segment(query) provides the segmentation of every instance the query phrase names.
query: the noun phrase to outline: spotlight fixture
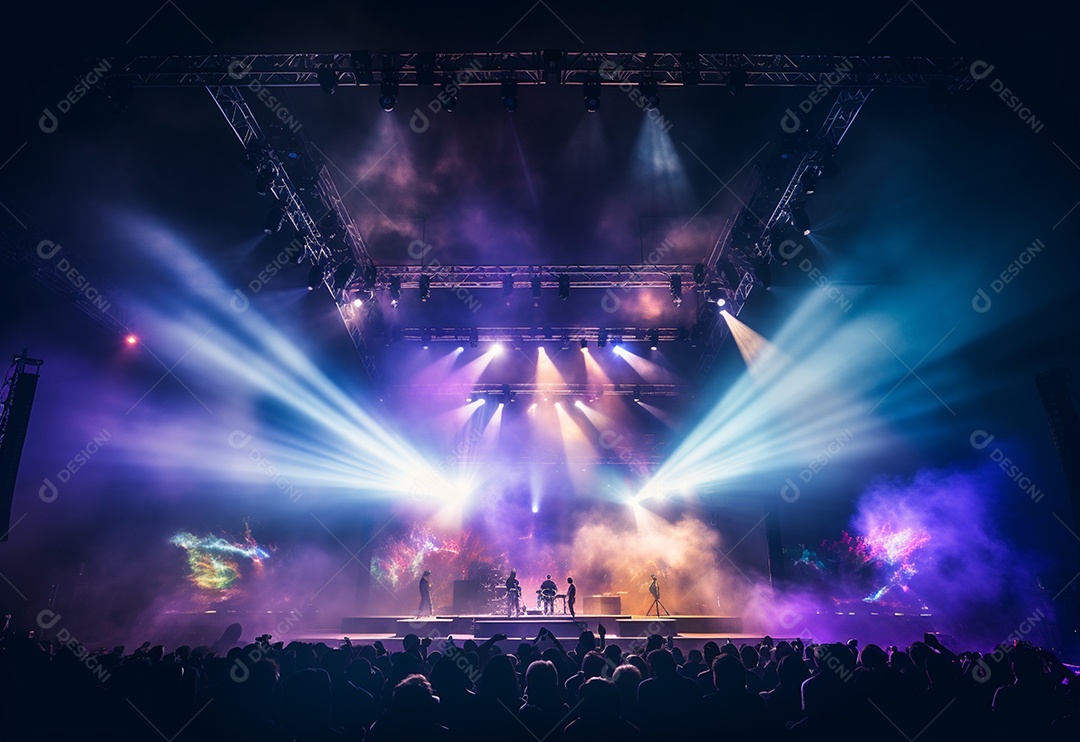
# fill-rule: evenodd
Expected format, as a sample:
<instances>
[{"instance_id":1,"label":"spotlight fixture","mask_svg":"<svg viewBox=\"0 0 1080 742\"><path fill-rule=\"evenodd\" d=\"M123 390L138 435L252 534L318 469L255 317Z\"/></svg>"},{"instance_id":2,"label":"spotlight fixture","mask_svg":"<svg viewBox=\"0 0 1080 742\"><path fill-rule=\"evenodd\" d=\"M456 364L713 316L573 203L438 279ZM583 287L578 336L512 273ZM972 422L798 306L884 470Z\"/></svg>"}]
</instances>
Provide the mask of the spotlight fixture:
<instances>
[{"instance_id":1,"label":"spotlight fixture","mask_svg":"<svg viewBox=\"0 0 1080 742\"><path fill-rule=\"evenodd\" d=\"M311 267L308 276L308 290L311 291L315 290L323 280L323 266L316 264Z\"/></svg>"},{"instance_id":2,"label":"spotlight fixture","mask_svg":"<svg viewBox=\"0 0 1080 742\"><path fill-rule=\"evenodd\" d=\"M374 290L377 282L377 270L375 265L372 263L366 266L363 272L363 288L368 291Z\"/></svg>"},{"instance_id":3,"label":"spotlight fixture","mask_svg":"<svg viewBox=\"0 0 1080 742\"><path fill-rule=\"evenodd\" d=\"M810 222L807 212L803 206L797 206L791 209L791 220L796 230L804 236L810 235L811 231Z\"/></svg>"},{"instance_id":4,"label":"spotlight fixture","mask_svg":"<svg viewBox=\"0 0 1080 742\"><path fill-rule=\"evenodd\" d=\"M421 275L419 278L419 293L421 302L427 302L430 297L430 287L431 277L426 275Z\"/></svg>"},{"instance_id":5,"label":"spotlight fixture","mask_svg":"<svg viewBox=\"0 0 1080 742\"><path fill-rule=\"evenodd\" d=\"M285 213L280 205L275 204L270 210L265 221L263 230L265 234L270 235L279 232L282 227L285 220Z\"/></svg>"},{"instance_id":6,"label":"spotlight fixture","mask_svg":"<svg viewBox=\"0 0 1080 742\"><path fill-rule=\"evenodd\" d=\"M582 352L586 352L588 348L588 342L586 338L582 338L580 341L580 347Z\"/></svg>"},{"instance_id":7,"label":"spotlight fixture","mask_svg":"<svg viewBox=\"0 0 1080 742\"><path fill-rule=\"evenodd\" d=\"M800 181L804 192L807 195L812 195L816 190L816 186L818 175L817 167L811 166L804 173Z\"/></svg>"},{"instance_id":8,"label":"spotlight fixture","mask_svg":"<svg viewBox=\"0 0 1080 742\"><path fill-rule=\"evenodd\" d=\"M649 337L650 349L654 351L658 350L659 337L659 333L656 329L650 332Z\"/></svg>"},{"instance_id":9,"label":"spotlight fixture","mask_svg":"<svg viewBox=\"0 0 1080 742\"><path fill-rule=\"evenodd\" d=\"M633 390L633 400L636 402L640 402L642 397L642 390L641 386L635 386Z\"/></svg>"},{"instance_id":10,"label":"spotlight fixture","mask_svg":"<svg viewBox=\"0 0 1080 742\"><path fill-rule=\"evenodd\" d=\"M471 328L469 334L469 347L474 348L478 347L478 330L475 328Z\"/></svg>"},{"instance_id":11,"label":"spotlight fixture","mask_svg":"<svg viewBox=\"0 0 1080 742\"><path fill-rule=\"evenodd\" d=\"M564 335L562 345L562 350L569 350L570 346L570 339L569 335Z\"/></svg>"},{"instance_id":12,"label":"spotlight fixture","mask_svg":"<svg viewBox=\"0 0 1080 742\"><path fill-rule=\"evenodd\" d=\"M598 333L597 347L602 348L606 347L608 340L608 330L601 329Z\"/></svg>"},{"instance_id":13,"label":"spotlight fixture","mask_svg":"<svg viewBox=\"0 0 1080 742\"><path fill-rule=\"evenodd\" d=\"M429 349L431 340L431 332L425 329L421 331L420 336L421 344L423 349Z\"/></svg>"},{"instance_id":14,"label":"spotlight fixture","mask_svg":"<svg viewBox=\"0 0 1080 742\"><path fill-rule=\"evenodd\" d=\"M509 80L501 82L501 99L504 109L508 112L512 112L516 110L518 106L518 101L517 82L513 80Z\"/></svg>"},{"instance_id":15,"label":"spotlight fixture","mask_svg":"<svg viewBox=\"0 0 1080 742\"><path fill-rule=\"evenodd\" d=\"M669 282L670 286L670 293L675 306L680 306L683 300L682 289L682 278L678 275L672 275Z\"/></svg>"},{"instance_id":16,"label":"spotlight fixture","mask_svg":"<svg viewBox=\"0 0 1080 742\"><path fill-rule=\"evenodd\" d=\"M600 105L601 84L597 81L589 81L584 83L583 88L583 98L585 107L588 112L593 113L597 111Z\"/></svg>"},{"instance_id":17,"label":"spotlight fixture","mask_svg":"<svg viewBox=\"0 0 1080 742\"><path fill-rule=\"evenodd\" d=\"M533 300L533 306L538 308L542 289L542 283L540 278L533 278L531 281L531 292Z\"/></svg>"},{"instance_id":18,"label":"spotlight fixture","mask_svg":"<svg viewBox=\"0 0 1080 742\"><path fill-rule=\"evenodd\" d=\"M442 110L449 112L454 111L458 102L458 88L454 83L447 81L442 84L438 97L442 104Z\"/></svg>"},{"instance_id":19,"label":"spotlight fixture","mask_svg":"<svg viewBox=\"0 0 1080 742\"><path fill-rule=\"evenodd\" d=\"M319 68L317 72L317 79L322 90L330 96L334 93L338 84L338 79L335 71L331 66L327 65Z\"/></svg>"},{"instance_id":20,"label":"spotlight fixture","mask_svg":"<svg viewBox=\"0 0 1080 742\"><path fill-rule=\"evenodd\" d=\"M363 297L359 294L355 294L351 304L355 308L359 308L363 306Z\"/></svg>"},{"instance_id":21,"label":"spotlight fixture","mask_svg":"<svg viewBox=\"0 0 1080 742\"><path fill-rule=\"evenodd\" d=\"M401 278L398 276L391 276L389 280L389 292L391 299L391 306L396 308L400 302L401 296Z\"/></svg>"},{"instance_id":22,"label":"spotlight fixture","mask_svg":"<svg viewBox=\"0 0 1080 742\"><path fill-rule=\"evenodd\" d=\"M355 263L351 260L347 260L337 267L333 274L333 288L336 292L344 290L347 286L355 271L356 267Z\"/></svg>"},{"instance_id":23,"label":"spotlight fixture","mask_svg":"<svg viewBox=\"0 0 1080 742\"><path fill-rule=\"evenodd\" d=\"M397 102L397 97L399 86L398 82L390 78L384 78L380 85L380 90L379 105L384 111L389 112L393 110Z\"/></svg>"},{"instance_id":24,"label":"spotlight fixture","mask_svg":"<svg viewBox=\"0 0 1080 742\"><path fill-rule=\"evenodd\" d=\"M645 105L645 110L649 110L657 108L659 103L658 88L658 82L650 77L642 80L638 85L641 98Z\"/></svg>"},{"instance_id":25,"label":"spotlight fixture","mask_svg":"<svg viewBox=\"0 0 1080 742\"><path fill-rule=\"evenodd\" d=\"M502 278L502 291L507 305L509 306L514 287L514 280L512 275L508 274Z\"/></svg>"},{"instance_id":26,"label":"spotlight fixture","mask_svg":"<svg viewBox=\"0 0 1080 742\"><path fill-rule=\"evenodd\" d=\"M707 291L707 300L722 306L724 302L722 295L722 290L720 284L715 282L709 284Z\"/></svg>"},{"instance_id":27,"label":"spotlight fixture","mask_svg":"<svg viewBox=\"0 0 1080 742\"><path fill-rule=\"evenodd\" d=\"M693 274L694 280L697 285L704 285L706 278L706 266L702 263L696 263L693 269Z\"/></svg>"},{"instance_id":28,"label":"spotlight fixture","mask_svg":"<svg viewBox=\"0 0 1080 742\"><path fill-rule=\"evenodd\" d=\"M570 290L570 277L564 273L558 276L558 291L560 300L566 300L569 298Z\"/></svg>"}]
</instances>

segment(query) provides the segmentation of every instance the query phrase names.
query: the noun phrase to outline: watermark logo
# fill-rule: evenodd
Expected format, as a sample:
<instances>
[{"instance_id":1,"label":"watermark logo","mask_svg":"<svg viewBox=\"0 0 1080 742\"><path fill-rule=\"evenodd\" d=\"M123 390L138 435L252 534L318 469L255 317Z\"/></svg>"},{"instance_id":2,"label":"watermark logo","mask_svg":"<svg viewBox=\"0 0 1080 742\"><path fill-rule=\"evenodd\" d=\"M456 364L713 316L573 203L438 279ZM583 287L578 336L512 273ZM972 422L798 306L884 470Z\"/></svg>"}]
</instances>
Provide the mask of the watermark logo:
<instances>
[{"instance_id":1,"label":"watermark logo","mask_svg":"<svg viewBox=\"0 0 1080 742\"><path fill-rule=\"evenodd\" d=\"M469 82L481 68L479 60L473 60L466 68L457 72L453 77L426 106L433 116L444 110L451 111L462 86ZM416 107L409 123L411 130L418 134L426 132L430 126L430 120L421 107Z\"/></svg>"},{"instance_id":2,"label":"watermark logo","mask_svg":"<svg viewBox=\"0 0 1080 742\"><path fill-rule=\"evenodd\" d=\"M262 453L258 447L252 444L253 436L241 430L233 430L227 437L229 446L237 450L246 450L248 458L255 463L257 469L270 479L292 502L296 502L302 497L302 493L284 476L280 474L276 466Z\"/></svg>"},{"instance_id":3,"label":"watermark logo","mask_svg":"<svg viewBox=\"0 0 1080 742\"><path fill-rule=\"evenodd\" d=\"M250 665L254 665L267 656L269 644L258 643L243 658L239 655L234 658L233 665L230 669L229 674L230 679L237 683L246 682L250 676ZM299 621L304 615L298 610L294 609L282 621L277 624L275 637L287 634Z\"/></svg>"},{"instance_id":4,"label":"watermark logo","mask_svg":"<svg viewBox=\"0 0 1080 742\"><path fill-rule=\"evenodd\" d=\"M834 71L826 76L824 81L813 89L798 105L798 109L805 115L810 113L814 107L826 98L834 87L842 81L847 73L852 69L852 63L844 58ZM800 115L790 108L787 108L781 120L781 129L788 134L798 132L802 127Z\"/></svg>"},{"instance_id":5,"label":"watermark logo","mask_svg":"<svg viewBox=\"0 0 1080 742\"><path fill-rule=\"evenodd\" d=\"M246 287L252 296L257 295L285 266L295 262L296 256L302 254L305 248L303 242L299 239L293 239L288 245L275 255ZM230 306L232 310L241 313L245 312L250 304L250 300L243 290L236 288L230 300Z\"/></svg>"},{"instance_id":6,"label":"watermark logo","mask_svg":"<svg viewBox=\"0 0 1080 742\"><path fill-rule=\"evenodd\" d=\"M797 475L798 479L805 484L809 483L817 473L823 469L853 438L853 433L845 428L842 432L826 445L818 455L802 470ZM796 502L801 495L801 489L792 478L787 478L780 491L781 498L788 502Z\"/></svg>"},{"instance_id":7,"label":"watermark logo","mask_svg":"<svg viewBox=\"0 0 1080 742\"><path fill-rule=\"evenodd\" d=\"M460 300L474 313L478 312L483 304L476 298L468 288L458 285L453 285L450 292ZM423 260L433 251L433 246L420 240L413 240L408 247L408 254L415 259ZM431 257L429 262L424 267L436 275L450 271L450 267L443 264L436 257Z\"/></svg>"},{"instance_id":8,"label":"watermark logo","mask_svg":"<svg viewBox=\"0 0 1080 742\"><path fill-rule=\"evenodd\" d=\"M649 461L644 457L632 446L628 443L624 443L624 436L616 431L609 429L600 432L599 441L600 446L615 453L619 461L627 466L634 474L643 479L649 476L651 467Z\"/></svg>"},{"instance_id":9,"label":"watermark logo","mask_svg":"<svg viewBox=\"0 0 1080 742\"><path fill-rule=\"evenodd\" d=\"M674 125L664 117L650 99L644 94L639 86L627 80L623 80L618 86L619 90L623 92L639 110L643 111L650 121L660 127L663 132L668 133ZM609 60L605 60L601 64L599 70L600 75L610 81L615 81L619 79L624 69L621 65L617 65Z\"/></svg>"},{"instance_id":10,"label":"watermark logo","mask_svg":"<svg viewBox=\"0 0 1080 742\"><path fill-rule=\"evenodd\" d=\"M74 87L63 96L55 105L56 110L59 116L49 107L45 108L38 122L39 129L46 134L54 133L59 128L59 117L67 114L84 97L89 93L93 86L100 82L111 66L108 60L102 59L85 75L78 79Z\"/></svg>"},{"instance_id":11,"label":"watermark logo","mask_svg":"<svg viewBox=\"0 0 1080 742\"><path fill-rule=\"evenodd\" d=\"M78 471L88 463L112 437L111 433L106 428L95 434L92 438L80 451L75 454L69 462L56 473L55 478L60 485L67 484ZM52 503L59 497L60 486L47 477L39 488L39 497L43 502Z\"/></svg>"},{"instance_id":12,"label":"watermark logo","mask_svg":"<svg viewBox=\"0 0 1080 742\"><path fill-rule=\"evenodd\" d=\"M798 265L799 269L834 303L838 305L845 314L853 307L852 301L825 275L815 266L809 258L803 258ZM777 251L782 259L789 261L798 256L804 249L803 245L792 240L786 239L778 246Z\"/></svg>"},{"instance_id":13,"label":"watermark logo","mask_svg":"<svg viewBox=\"0 0 1080 742\"><path fill-rule=\"evenodd\" d=\"M302 124L276 96L271 93L270 89L257 79L253 78L244 86L256 94L255 95L286 128L295 133L301 129ZM229 77L240 82L251 74L251 65L245 66L241 60L233 60L227 67Z\"/></svg>"},{"instance_id":14,"label":"watermark logo","mask_svg":"<svg viewBox=\"0 0 1080 742\"><path fill-rule=\"evenodd\" d=\"M96 308L105 313L111 308L111 303L104 298L99 290L93 286L85 276L65 257L61 256L55 263L56 268L60 274L64 276L75 289L79 295L83 296ZM51 261L59 254L62 249L61 245L47 239L39 242L36 248L36 253L42 260Z\"/></svg>"},{"instance_id":15,"label":"watermark logo","mask_svg":"<svg viewBox=\"0 0 1080 742\"><path fill-rule=\"evenodd\" d=\"M1046 246L1037 238L1030 246L1026 248L1000 273L998 278L991 282L990 287L994 294L1000 294L1008 284L1022 272L1042 251ZM990 296L981 286L977 291L972 301L972 308L979 313L986 313L992 308L992 300Z\"/></svg>"},{"instance_id":16,"label":"watermark logo","mask_svg":"<svg viewBox=\"0 0 1080 742\"><path fill-rule=\"evenodd\" d=\"M101 665L98 656L93 654L65 627L61 626L56 635L56 639L65 647L70 650L83 666L90 670L97 679L102 683L106 682L111 678L111 674ZM48 609L43 609L38 614L36 618L38 626L44 631L50 631L61 622L62 615Z\"/></svg>"},{"instance_id":17,"label":"watermark logo","mask_svg":"<svg viewBox=\"0 0 1080 742\"><path fill-rule=\"evenodd\" d=\"M1040 502L1045 495L1030 479L1000 448L995 446L989 453L990 459L997 464L1008 477L1017 484L1021 491L1029 495L1033 502ZM975 450L983 450L989 447L995 440L995 436L983 430L976 430L970 435L969 442Z\"/></svg>"},{"instance_id":18,"label":"watermark logo","mask_svg":"<svg viewBox=\"0 0 1080 742\"><path fill-rule=\"evenodd\" d=\"M1033 132L1040 133L1045 124L1035 117L1033 113L1015 93L1007 87L1000 78L995 77L990 83L990 88L1022 122L1028 125ZM982 60L975 60L970 67L970 74L975 81L980 81L990 76L995 69L994 65Z\"/></svg>"},{"instance_id":19,"label":"watermark logo","mask_svg":"<svg viewBox=\"0 0 1080 742\"><path fill-rule=\"evenodd\" d=\"M1031 631L1033 631L1036 625L1042 622L1046 617L1041 609L1036 609L1033 614L1025 618L1016 629L1007 637L1006 641L996 647L993 653L987 656L996 664L1001 663ZM973 679L979 683L984 683L990 680L993 670L982 656L974 664L971 671Z\"/></svg>"},{"instance_id":20,"label":"watermark logo","mask_svg":"<svg viewBox=\"0 0 1080 742\"><path fill-rule=\"evenodd\" d=\"M646 259L645 264L632 269L630 275L616 288L623 294L631 290L631 285L643 271L657 268L662 260L675 246L665 238L658 247L650 252ZM620 294L608 287L601 299L601 306L604 311L610 313L617 312L621 305Z\"/></svg>"}]
</instances>

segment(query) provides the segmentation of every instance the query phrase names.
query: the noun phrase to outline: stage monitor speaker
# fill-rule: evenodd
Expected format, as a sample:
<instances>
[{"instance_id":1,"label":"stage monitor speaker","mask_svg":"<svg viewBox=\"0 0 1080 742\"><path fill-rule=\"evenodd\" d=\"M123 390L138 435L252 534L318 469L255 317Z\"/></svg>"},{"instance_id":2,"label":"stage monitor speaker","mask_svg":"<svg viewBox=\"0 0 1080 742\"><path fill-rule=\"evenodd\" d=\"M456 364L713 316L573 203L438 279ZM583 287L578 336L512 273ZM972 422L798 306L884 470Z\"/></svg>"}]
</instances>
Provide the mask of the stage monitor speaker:
<instances>
[{"instance_id":1,"label":"stage monitor speaker","mask_svg":"<svg viewBox=\"0 0 1080 742\"><path fill-rule=\"evenodd\" d=\"M480 614L485 612L481 589L480 580L455 580L453 584L453 612L458 615L469 614Z\"/></svg>"},{"instance_id":2,"label":"stage monitor speaker","mask_svg":"<svg viewBox=\"0 0 1080 742\"><path fill-rule=\"evenodd\" d=\"M10 524L14 489L38 379L38 374L22 372L14 377L7 402L8 416L0 445L0 541L7 541Z\"/></svg>"}]
</instances>

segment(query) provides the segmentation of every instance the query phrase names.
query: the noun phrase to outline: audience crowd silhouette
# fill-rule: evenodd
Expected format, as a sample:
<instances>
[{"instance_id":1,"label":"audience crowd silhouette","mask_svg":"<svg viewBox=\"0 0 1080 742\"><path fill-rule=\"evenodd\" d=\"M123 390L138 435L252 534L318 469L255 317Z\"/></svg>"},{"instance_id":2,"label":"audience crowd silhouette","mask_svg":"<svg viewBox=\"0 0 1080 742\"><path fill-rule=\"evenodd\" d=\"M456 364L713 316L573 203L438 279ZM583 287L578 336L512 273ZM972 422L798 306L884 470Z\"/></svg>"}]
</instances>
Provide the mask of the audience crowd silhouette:
<instances>
[{"instance_id":1,"label":"audience crowd silhouette","mask_svg":"<svg viewBox=\"0 0 1080 742\"><path fill-rule=\"evenodd\" d=\"M346 740L380 742L407 740L544 741L625 740L990 740L1075 739L1080 726L1077 676L1051 653L1022 642L998 646L988 653L954 652L931 634L908 647L764 640L755 645L709 642L686 653L661 636L608 644L602 626L598 635L583 631L574 647L566 647L545 628L532 641L511 642L502 634L482 642L407 635L401 651L389 652L383 644L275 642L267 635L248 645L163 648L146 644L135 651L87 652L81 647L7 631L0 640L0 734L4 740L95 739L128 740L214 739L276 741Z\"/></svg>"}]
</instances>

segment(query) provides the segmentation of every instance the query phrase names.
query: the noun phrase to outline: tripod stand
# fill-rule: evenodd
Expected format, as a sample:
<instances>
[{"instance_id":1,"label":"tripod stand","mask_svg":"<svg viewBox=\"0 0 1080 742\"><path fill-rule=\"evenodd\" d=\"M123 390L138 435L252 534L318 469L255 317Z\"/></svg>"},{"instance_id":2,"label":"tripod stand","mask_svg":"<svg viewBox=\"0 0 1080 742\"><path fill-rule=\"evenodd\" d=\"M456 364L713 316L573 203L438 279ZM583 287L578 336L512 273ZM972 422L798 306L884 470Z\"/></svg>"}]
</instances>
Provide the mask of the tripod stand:
<instances>
[{"instance_id":1,"label":"tripod stand","mask_svg":"<svg viewBox=\"0 0 1080 742\"><path fill-rule=\"evenodd\" d=\"M662 609L665 616L670 616L670 614L660 599L660 590L654 574L652 583L649 588L650 592L653 597L653 603L646 613L646 616L655 614L658 619L661 616L660 612Z\"/></svg>"}]
</instances>

